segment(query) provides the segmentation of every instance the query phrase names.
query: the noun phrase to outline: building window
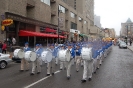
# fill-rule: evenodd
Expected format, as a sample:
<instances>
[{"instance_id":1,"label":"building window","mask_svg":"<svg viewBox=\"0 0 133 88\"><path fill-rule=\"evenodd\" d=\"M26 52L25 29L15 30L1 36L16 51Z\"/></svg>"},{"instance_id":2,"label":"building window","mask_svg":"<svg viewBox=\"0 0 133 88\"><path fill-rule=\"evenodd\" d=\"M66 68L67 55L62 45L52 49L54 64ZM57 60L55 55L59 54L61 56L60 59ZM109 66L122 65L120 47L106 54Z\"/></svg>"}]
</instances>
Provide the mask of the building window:
<instances>
[{"instance_id":1,"label":"building window","mask_svg":"<svg viewBox=\"0 0 133 88\"><path fill-rule=\"evenodd\" d=\"M66 0L61 0L64 1L66 4L67 0Z\"/></svg>"},{"instance_id":2,"label":"building window","mask_svg":"<svg viewBox=\"0 0 133 88\"><path fill-rule=\"evenodd\" d=\"M65 13L65 8L63 6L59 5L59 11L62 11L60 12Z\"/></svg>"},{"instance_id":3,"label":"building window","mask_svg":"<svg viewBox=\"0 0 133 88\"><path fill-rule=\"evenodd\" d=\"M72 11L70 14L72 18L75 18L75 15Z\"/></svg>"},{"instance_id":4,"label":"building window","mask_svg":"<svg viewBox=\"0 0 133 88\"><path fill-rule=\"evenodd\" d=\"M71 29L76 29L77 31L77 24L72 22L71 23Z\"/></svg>"},{"instance_id":5,"label":"building window","mask_svg":"<svg viewBox=\"0 0 133 88\"><path fill-rule=\"evenodd\" d=\"M42 0L40 1L50 6L50 0Z\"/></svg>"},{"instance_id":6,"label":"building window","mask_svg":"<svg viewBox=\"0 0 133 88\"><path fill-rule=\"evenodd\" d=\"M85 24L88 22L84 21L84 25Z\"/></svg>"},{"instance_id":7,"label":"building window","mask_svg":"<svg viewBox=\"0 0 133 88\"><path fill-rule=\"evenodd\" d=\"M78 21L82 21L82 18L81 17L77 18L80 20Z\"/></svg>"}]
</instances>

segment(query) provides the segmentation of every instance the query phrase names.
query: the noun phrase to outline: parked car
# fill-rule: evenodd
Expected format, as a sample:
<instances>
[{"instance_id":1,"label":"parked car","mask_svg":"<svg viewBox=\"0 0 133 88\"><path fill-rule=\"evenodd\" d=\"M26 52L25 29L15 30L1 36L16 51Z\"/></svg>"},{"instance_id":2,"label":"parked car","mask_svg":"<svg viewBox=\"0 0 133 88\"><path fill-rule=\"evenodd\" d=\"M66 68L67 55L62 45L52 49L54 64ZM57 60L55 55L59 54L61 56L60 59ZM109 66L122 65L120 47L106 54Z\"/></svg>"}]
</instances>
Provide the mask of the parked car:
<instances>
[{"instance_id":1,"label":"parked car","mask_svg":"<svg viewBox=\"0 0 133 88\"><path fill-rule=\"evenodd\" d=\"M14 62L19 63L21 62L21 59L19 58L15 58L13 55L12 59Z\"/></svg>"},{"instance_id":2,"label":"parked car","mask_svg":"<svg viewBox=\"0 0 133 88\"><path fill-rule=\"evenodd\" d=\"M127 50L127 46L126 43L122 41L122 42L119 43L119 48L126 48Z\"/></svg>"},{"instance_id":3,"label":"parked car","mask_svg":"<svg viewBox=\"0 0 133 88\"><path fill-rule=\"evenodd\" d=\"M11 62L12 62L12 58L11 58L10 54L4 54L0 53L0 68L2 69L6 68L7 65Z\"/></svg>"}]
</instances>

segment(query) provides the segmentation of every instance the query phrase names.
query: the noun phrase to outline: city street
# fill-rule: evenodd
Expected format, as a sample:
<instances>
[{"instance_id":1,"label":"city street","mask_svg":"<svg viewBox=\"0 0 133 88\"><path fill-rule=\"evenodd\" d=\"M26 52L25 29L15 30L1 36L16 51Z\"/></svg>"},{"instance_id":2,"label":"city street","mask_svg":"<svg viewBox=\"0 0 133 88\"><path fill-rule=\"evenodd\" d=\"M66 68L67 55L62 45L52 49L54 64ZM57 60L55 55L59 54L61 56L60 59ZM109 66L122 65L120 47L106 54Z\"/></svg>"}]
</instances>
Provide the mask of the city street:
<instances>
[{"instance_id":1,"label":"city street","mask_svg":"<svg viewBox=\"0 0 133 88\"><path fill-rule=\"evenodd\" d=\"M31 69L30 70L30 71L20 72L19 73L20 67L20 63L16 63L12 62L12 63L8 65L6 69L0 69L0 88L133 88L133 52L128 49L119 49L118 46L113 46L113 47L112 51L104 61L100 68L101 69L98 69L96 74L93 74L92 81L88 81L85 83L81 83L81 81L83 74L83 67L80 67L80 71L78 72L76 72L75 66L76 65L72 66L71 76L70 80L67 80L66 75L66 70L62 70L62 71L59 70L59 66L56 66L56 74L53 76L46 77L46 64L44 63L43 62L42 73L38 74L33 75L35 76L30 76L30 75ZM31 65L30 67L31 68Z\"/></svg>"}]
</instances>

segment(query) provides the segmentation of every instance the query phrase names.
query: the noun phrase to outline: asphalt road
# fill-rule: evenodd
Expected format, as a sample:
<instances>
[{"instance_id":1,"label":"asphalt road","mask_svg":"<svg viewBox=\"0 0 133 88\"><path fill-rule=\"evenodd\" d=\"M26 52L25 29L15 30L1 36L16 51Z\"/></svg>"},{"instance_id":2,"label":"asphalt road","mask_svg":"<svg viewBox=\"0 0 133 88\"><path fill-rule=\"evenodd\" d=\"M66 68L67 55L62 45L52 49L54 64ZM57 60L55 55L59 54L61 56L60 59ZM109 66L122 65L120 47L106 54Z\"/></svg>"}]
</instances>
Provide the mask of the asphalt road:
<instances>
[{"instance_id":1,"label":"asphalt road","mask_svg":"<svg viewBox=\"0 0 133 88\"><path fill-rule=\"evenodd\" d=\"M35 74L34 76L30 76L30 72L32 71L24 72L19 72L20 67L20 63L10 63L6 69L0 69L0 88L133 88L133 52L127 49L120 49L116 46L114 46L112 51L104 61L102 65L98 71L97 69L97 73L93 75L92 81L88 81L85 83L81 83L81 81L83 73L83 67L80 67L80 71L76 73L75 66L72 66L71 79L69 80L66 79L66 72L65 70L61 71L59 71L59 66L56 66L56 74L53 76L47 77L46 74L46 64L43 64L42 71L42 73L40 74Z\"/></svg>"}]
</instances>

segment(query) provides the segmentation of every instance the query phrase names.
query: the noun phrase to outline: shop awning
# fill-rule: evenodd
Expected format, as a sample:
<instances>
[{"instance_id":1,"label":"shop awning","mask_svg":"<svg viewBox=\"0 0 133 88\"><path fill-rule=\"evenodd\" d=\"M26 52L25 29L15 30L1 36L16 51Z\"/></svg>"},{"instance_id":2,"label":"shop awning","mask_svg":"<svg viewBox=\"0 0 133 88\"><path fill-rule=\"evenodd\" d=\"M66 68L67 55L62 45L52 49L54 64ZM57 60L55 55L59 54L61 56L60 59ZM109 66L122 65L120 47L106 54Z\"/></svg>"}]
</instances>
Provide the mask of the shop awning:
<instances>
[{"instance_id":1,"label":"shop awning","mask_svg":"<svg viewBox=\"0 0 133 88\"><path fill-rule=\"evenodd\" d=\"M19 36L32 36L45 37L58 38L58 35L52 34L48 34L44 33L34 32L21 30L19 32ZM63 36L59 35L59 38L65 38L67 37Z\"/></svg>"},{"instance_id":2,"label":"shop awning","mask_svg":"<svg viewBox=\"0 0 133 88\"><path fill-rule=\"evenodd\" d=\"M83 34L79 34L79 36L83 37L85 35Z\"/></svg>"},{"instance_id":3,"label":"shop awning","mask_svg":"<svg viewBox=\"0 0 133 88\"><path fill-rule=\"evenodd\" d=\"M45 32L56 33L56 30L50 28L46 28L45 31Z\"/></svg>"},{"instance_id":4,"label":"shop awning","mask_svg":"<svg viewBox=\"0 0 133 88\"><path fill-rule=\"evenodd\" d=\"M84 34L79 34L79 36L84 37L88 37L88 35Z\"/></svg>"}]
</instances>

